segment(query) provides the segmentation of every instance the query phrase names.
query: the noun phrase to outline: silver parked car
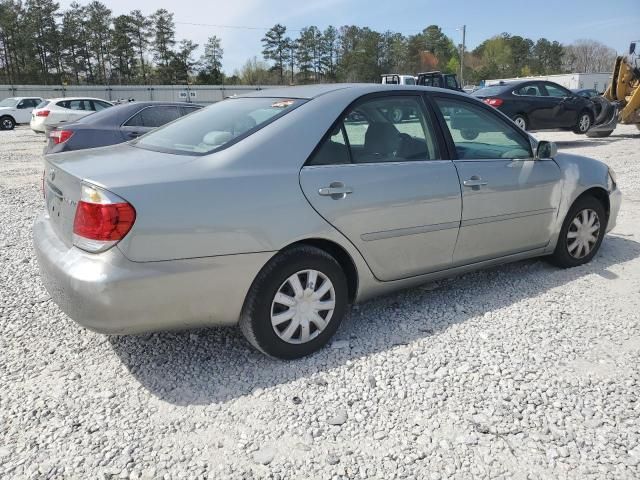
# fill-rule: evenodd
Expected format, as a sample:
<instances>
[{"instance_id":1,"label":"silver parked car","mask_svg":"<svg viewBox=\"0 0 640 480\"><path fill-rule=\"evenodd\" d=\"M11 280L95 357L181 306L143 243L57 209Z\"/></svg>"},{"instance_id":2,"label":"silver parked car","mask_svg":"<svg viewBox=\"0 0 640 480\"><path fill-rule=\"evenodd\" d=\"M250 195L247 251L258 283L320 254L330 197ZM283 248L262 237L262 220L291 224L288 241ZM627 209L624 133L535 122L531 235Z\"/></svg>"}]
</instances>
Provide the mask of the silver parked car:
<instances>
[{"instance_id":1,"label":"silver parked car","mask_svg":"<svg viewBox=\"0 0 640 480\"><path fill-rule=\"evenodd\" d=\"M496 264L544 255L563 268L580 265L593 259L605 235L615 224L621 200L613 172L600 161L558 152L553 143L536 141L496 110L464 94L435 88L359 84L306 86L263 91L228 99L175 121L128 144L46 156L44 178L46 209L34 223L34 241L43 280L54 301L76 322L98 332L122 334L202 326L238 324L252 345L273 357L296 358L320 349L336 331L350 304L402 288ZM461 131L472 127L479 134L471 140L463 138ZM401 120L391 113L399 109L407 113Z\"/></svg>"}]
</instances>

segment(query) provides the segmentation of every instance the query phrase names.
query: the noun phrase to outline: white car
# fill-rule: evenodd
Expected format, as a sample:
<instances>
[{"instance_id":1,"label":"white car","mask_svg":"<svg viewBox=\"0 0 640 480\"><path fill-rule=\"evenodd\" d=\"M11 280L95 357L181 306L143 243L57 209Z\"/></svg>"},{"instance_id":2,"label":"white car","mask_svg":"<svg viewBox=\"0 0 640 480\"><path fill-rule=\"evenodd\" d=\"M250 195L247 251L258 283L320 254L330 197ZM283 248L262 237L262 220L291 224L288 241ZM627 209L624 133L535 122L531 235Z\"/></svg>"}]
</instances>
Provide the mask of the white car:
<instances>
[{"instance_id":1,"label":"white car","mask_svg":"<svg viewBox=\"0 0 640 480\"><path fill-rule=\"evenodd\" d=\"M63 123L72 122L77 120L90 114L113 106L111 102L95 98L73 97L71 98L57 98L44 101L40 104L32 111L30 125L32 130L43 133Z\"/></svg>"},{"instance_id":2,"label":"white car","mask_svg":"<svg viewBox=\"0 0 640 480\"><path fill-rule=\"evenodd\" d=\"M16 124L29 123L32 111L35 107L43 101L43 99L39 97L12 97L1 100L0 102L0 130L12 130Z\"/></svg>"}]
</instances>

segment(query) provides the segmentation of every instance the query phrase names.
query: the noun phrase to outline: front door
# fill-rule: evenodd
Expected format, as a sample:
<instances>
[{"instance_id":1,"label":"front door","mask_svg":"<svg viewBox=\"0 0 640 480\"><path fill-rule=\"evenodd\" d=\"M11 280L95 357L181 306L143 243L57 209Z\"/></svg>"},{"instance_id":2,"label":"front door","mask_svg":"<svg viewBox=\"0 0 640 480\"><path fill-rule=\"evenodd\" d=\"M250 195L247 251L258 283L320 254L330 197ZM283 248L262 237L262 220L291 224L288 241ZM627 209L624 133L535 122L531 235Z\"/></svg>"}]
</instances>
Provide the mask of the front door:
<instances>
[{"instance_id":1,"label":"front door","mask_svg":"<svg viewBox=\"0 0 640 480\"><path fill-rule=\"evenodd\" d=\"M452 160L443 160L444 146L434 127L435 117L427 112L420 96L385 94L365 97L337 122L300 172L300 183L306 197L316 211L353 243L360 252L377 278L384 281L399 279L447 268L451 265L461 214L461 194L456 170ZM404 115L393 115L400 110Z\"/></svg>"},{"instance_id":2,"label":"front door","mask_svg":"<svg viewBox=\"0 0 640 480\"><path fill-rule=\"evenodd\" d=\"M571 127L576 126L582 103L578 97L571 92L553 83L543 83L542 85L550 101L554 103L554 117L559 127Z\"/></svg>"},{"instance_id":3,"label":"front door","mask_svg":"<svg viewBox=\"0 0 640 480\"><path fill-rule=\"evenodd\" d=\"M552 159L534 160L530 142L526 134L482 104L451 97L437 97L435 103L441 112L451 112L451 117L460 114L472 119L477 128L478 134L474 139L465 139L455 127L456 122L443 116L442 120L447 126L457 158L454 162L460 178L463 204L460 231L453 259L454 264L465 264L527 251L546 246L550 239L557 214L561 193L561 171Z\"/></svg>"}]
</instances>

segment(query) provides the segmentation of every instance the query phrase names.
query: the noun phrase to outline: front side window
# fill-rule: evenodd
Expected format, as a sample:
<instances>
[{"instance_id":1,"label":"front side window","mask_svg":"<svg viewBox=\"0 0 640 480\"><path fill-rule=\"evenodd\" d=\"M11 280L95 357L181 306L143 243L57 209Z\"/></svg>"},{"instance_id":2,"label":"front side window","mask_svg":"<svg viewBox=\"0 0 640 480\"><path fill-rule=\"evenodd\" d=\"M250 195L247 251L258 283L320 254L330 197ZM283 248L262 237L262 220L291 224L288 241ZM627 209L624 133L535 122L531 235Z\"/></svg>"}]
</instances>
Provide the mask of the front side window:
<instances>
[{"instance_id":1,"label":"front side window","mask_svg":"<svg viewBox=\"0 0 640 480\"><path fill-rule=\"evenodd\" d=\"M459 159L523 159L532 158L532 153L529 141L520 133L515 125L511 125L504 121L495 113L480 106L450 98L436 98L435 102L442 113L452 138Z\"/></svg>"},{"instance_id":2,"label":"front side window","mask_svg":"<svg viewBox=\"0 0 640 480\"><path fill-rule=\"evenodd\" d=\"M408 96L394 96L363 101L348 111L309 161L310 165L338 164L351 162L357 164L432 160L440 158L437 139L430 121L425 117L419 98Z\"/></svg>"},{"instance_id":3,"label":"front side window","mask_svg":"<svg viewBox=\"0 0 640 480\"><path fill-rule=\"evenodd\" d=\"M545 84L545 88L549 96L554 97L561 98L566 97L571 95L570 92L558 86L551 84Z\"/></svg>"},{"instance_id":4,"label":"front side window","mask_svg":"<svg viewBox=\"0 0 640 480\"><path fill-rule=\"evenodd\" d=\"M162 106L151 106L143 109L126 122L124 126L129 126L150 127L155 128L163 125L180 117L181 116L178 107Z\"/></svg>"},{"instance_id":5,"label":"front side window","mask_svg":"<svg viewBox=\"0 0 640 480\"><path fill-rule=\"evenodd\" d=\"M179 121L169 124L146 135L136 142L136 146L148 149L176 153L205 154L210 153L251 134L273 121L286 114L305 102L305 100L297 99L246 97L227 99L183 117Z\"/></svg>"},{"instance_id":6,"label":"front side window","mask_svg":"<svg viewBox=\"0 0 640 480\"><path fill-rule=\"evenodd\" d=\"M96 100L93 100L92 102L94 106L94 110L96 111L100 111L105 109L111 107L111 105L105 102L100 101Z\"/></svg>"},{"instance_id":7,"label":"front side window","mask_svg":"<svg viewBox=\"0 0 640 480\"><path fill-rule=\"evenodd\" d=\"M456 78L453 76L447 76L446 79L446 83L448 88L452 89L456 89L459 88L458 85Z\"/></svg>"}]
</instances>

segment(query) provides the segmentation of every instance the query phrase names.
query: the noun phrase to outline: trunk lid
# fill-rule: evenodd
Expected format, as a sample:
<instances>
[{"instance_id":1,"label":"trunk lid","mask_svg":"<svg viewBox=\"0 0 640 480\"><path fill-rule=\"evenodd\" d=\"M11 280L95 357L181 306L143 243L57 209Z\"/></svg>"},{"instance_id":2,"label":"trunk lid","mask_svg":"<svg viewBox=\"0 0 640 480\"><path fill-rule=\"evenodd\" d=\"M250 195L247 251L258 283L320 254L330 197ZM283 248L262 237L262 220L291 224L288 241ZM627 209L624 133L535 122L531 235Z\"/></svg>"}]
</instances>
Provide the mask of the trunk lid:
<instances>
[{"instance_id":1,"label":"trunk lid","mask_svg":"<svg viewBox=\"0 0 640 480\"><path fill-rule=\"evenodd\" d=\"M161 153L135 148L126 144L109 147L46 155L43 186L45 194L45 206L56 234L70 248L73 244L73 225L77 206L81 193L82 181L99 186L118 194L118 187L154 181L154 179L167 178L167 169L177 175L176 166L195 160L197 157Z\"/></svg>"}]
</instances>

